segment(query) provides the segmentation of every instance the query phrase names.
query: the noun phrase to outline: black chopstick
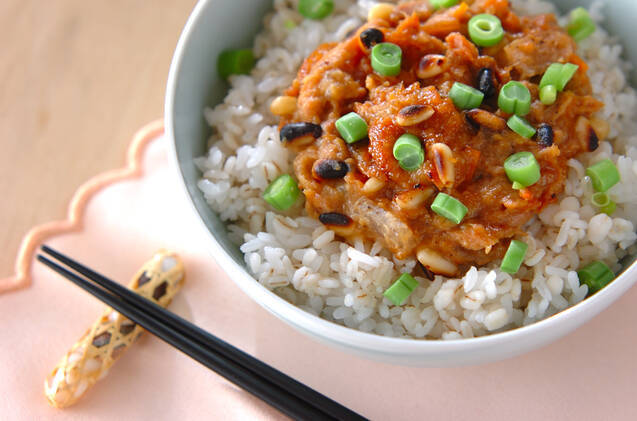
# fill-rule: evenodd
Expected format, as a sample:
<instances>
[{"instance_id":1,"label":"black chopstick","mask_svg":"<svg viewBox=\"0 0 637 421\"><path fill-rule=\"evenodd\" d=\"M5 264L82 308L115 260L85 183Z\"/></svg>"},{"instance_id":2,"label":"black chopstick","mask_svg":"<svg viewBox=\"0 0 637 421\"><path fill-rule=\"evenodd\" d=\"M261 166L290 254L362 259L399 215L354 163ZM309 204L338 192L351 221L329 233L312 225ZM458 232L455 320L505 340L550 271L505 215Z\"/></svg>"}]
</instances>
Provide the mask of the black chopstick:
<instances>
[{"instance_id":1,"label":"black chopstick","mask_svg":"<svg viewBox=\"0 0 637 421\"><path fill-rule=\"evenodd\" d=\"M37 256L39 260L141 326L180 350L276 408L296 419L366 419L297 381L230 345L187 321L67 257L47 247L43 247L43 251L113 292L108 292L42 256Z\"/></svg>"},{"instance_id":2,"label":"black chopstick","mask_svg":"<svg viewBox=\"0 0 637 421\"><path fill-rule=\"evenodd\" d=\"M263 378L245 370L215 353L205 349L179 333L167 328L133 307L127 306L115 296L89 283L84 279L71 272L42 256L37 256L40 261L102 301L145 329L214 371L286 414L296 419L310 419L325 418L326 414L305 402L295 399L294 395L277 387Z\"/></svg>"},{"instance_id":3,"label":"black chopstick","mask_svg":"<svg viewBox=\"0 0 637 421\"><path fill-rule=\"evenodd\" d=\"M350 410L279 371L233 346L149 300L98 273L63 254L47 246L42 246L42 251L83 275L147 314L152 314L155 319L188 337L192 340L221 354L238 364L251 371L259 373L271 382L284 389L293 391L296 396L313 406L320 406L321 410L336 418L355 415Z\"/></svg>"}]
</instances>

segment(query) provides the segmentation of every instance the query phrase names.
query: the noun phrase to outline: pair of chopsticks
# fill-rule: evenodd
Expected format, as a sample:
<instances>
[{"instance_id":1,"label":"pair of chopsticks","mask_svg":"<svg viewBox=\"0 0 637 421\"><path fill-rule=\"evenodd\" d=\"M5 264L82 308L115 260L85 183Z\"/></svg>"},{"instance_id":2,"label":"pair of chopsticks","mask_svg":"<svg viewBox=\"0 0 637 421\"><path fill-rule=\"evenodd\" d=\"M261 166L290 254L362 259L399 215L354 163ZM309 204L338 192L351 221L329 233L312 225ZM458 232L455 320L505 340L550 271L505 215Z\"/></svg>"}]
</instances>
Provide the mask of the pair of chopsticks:
<instances>
[{"instance_id":1,"label":"pair of chopsticks","mask_svg":"<svg viewBox=\"0 0 637 421\"><path fill-rule=\"evenodd\" d=\"M47 246L42 246L41 251L54 260L38 254L37 259L58 273L94 296L129 319L210 369L294 419L309 420L335 419L340 420L365 420L365 418L261 361L240 350L160 306ZM67 267L78 273L71 272Z\"/></svg>"}]
</instances>

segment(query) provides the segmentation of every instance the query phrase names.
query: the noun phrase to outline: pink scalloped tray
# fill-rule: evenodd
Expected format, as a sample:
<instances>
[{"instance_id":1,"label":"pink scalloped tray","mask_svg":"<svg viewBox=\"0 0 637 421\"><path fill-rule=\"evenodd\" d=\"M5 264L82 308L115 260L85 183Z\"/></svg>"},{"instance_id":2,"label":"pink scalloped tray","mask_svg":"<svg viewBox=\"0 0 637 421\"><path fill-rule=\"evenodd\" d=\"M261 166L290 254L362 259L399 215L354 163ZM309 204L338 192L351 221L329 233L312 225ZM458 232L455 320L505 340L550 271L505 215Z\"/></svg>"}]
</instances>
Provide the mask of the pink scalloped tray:
<instances>
[{"instance_id":1,"label":"pink scalloped tray","mask_svg":"<svg viewBox=\"0 0 637 421\"><path fill-rule=\"evenodd\" d=\"M14 275L0 281L0 317L2 329L0 352L0 420L113 420L281 419L282 415L152 336L145 336L113 366L109 375L95 386L77 405L61 411L49 407L43 395L43 378L100 313L102 305L81 290L32 261L37 247L44 242L65 252L124 284L156 249L165 248L179 253L185 262L187 283L170 308L215 334L374 420L450 419L494 420L517 419L596 419L633 420L637 409L633 391L637 368L633 352L637 347L637 330L632 322L637 319L637 289L633 288L605 312L563 340L526 355L498 363L474 367L436 369L397 367L356 358L315 342L291 329L246 297L216 264L204 246L206 234L193 218L166 157L168 141L164 136L161 120L143 127L131 141L126 167L97 176L82 186L71 201L67 219L32 228L22 243Z\"/></svg>"}]
</instances>

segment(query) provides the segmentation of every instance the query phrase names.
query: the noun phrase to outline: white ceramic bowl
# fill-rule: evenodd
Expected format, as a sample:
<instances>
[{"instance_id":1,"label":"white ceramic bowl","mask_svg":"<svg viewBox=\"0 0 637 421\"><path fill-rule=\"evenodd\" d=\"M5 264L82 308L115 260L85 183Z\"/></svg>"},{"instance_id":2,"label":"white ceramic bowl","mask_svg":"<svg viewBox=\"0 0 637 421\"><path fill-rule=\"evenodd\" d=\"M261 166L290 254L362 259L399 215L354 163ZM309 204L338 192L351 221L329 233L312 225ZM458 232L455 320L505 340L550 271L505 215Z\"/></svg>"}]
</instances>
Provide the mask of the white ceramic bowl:
<instances>
[{"instance_id":1,"label":"white ceramic bowl","mask_svg":"<svg viewBox=\"0 0 637 421\"><path fill-rule=\"evenodd\" d=\"M502 359L530 351L566 335L602 311L633 285L637 277L637 268L633 265L626 269L612 284L590 298L554 316L529 326L480 338L444 341L389 338L361 332L335 324L312 315L292 305L260 285L247 271L241 253L229 240L224 226L206 204L196 184L200 175L194 166L193 159L204 154L208 130L202 115L203 106L217 104L225 95L227 87L218 77L216 71L216 59L222 49L249 46L260 27L261 19L271 6L271 0L200 0L186 24L175 52L168 81L165 108L166 131L172 143L172 156L177 176L183 181L185 195L175 200L189 200L192 204L192 217L201 220L201 229L208 233L208 248L218 263L245 293L276 316L313 338L359 355L390 363L431 366L448 366L489 362ZM615 0L606 6L607 26L611 32L627 40L632 38L634 21L637 17L637 2L633 0ZM557 2L564 11L580 5L589 6L591 0L561 0ZM625 45L628 58L637 65L637 44Z\"/></svg>"}]
</instances>

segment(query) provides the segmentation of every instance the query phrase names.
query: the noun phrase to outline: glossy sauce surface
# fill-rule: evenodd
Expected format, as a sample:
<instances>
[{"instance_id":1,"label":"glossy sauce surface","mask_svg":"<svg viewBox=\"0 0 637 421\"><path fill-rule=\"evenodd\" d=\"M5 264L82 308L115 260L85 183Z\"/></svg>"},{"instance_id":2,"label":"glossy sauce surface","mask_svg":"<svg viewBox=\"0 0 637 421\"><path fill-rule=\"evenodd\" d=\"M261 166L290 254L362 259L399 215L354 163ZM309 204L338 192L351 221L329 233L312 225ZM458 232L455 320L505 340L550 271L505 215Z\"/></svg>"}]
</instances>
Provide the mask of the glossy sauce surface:
<instances>
[{"instance_id":1,"label":"glossy sauce surface","mask_svg":"<svg viewBox=\"0 0 637 421\"><path fill-rule=\"evenodd\" d=\"M597 137L590 119L604 105L591 97L591 84L586 74L587 66L576 54L576 44L551 15L520 17L511 12L507 0L477 0L435 12L423 1L404 3L396 7L389 17L370 21L341 43L322 45L306 59L286 94L297 98L298 105L293 114L282 116L280 126L295 122L311 122L323 126L322 135L316 139L293 140L286 143L296 152L294 170L306 199L306 208L313 218L328 212L342 213L352 219L352 226L346 230L341 227L336 232L347 238L362 235L373 240L379 240L399 258L411 257L420 248L432 250L461 268L470 265L482 265L502 256L510 240L525 224L563 191L569 159L582 152L596 148ZM520 81L529 88L532 96L531 112L526 117L533 126L550 125L554 136L552 145L521 137L506 126L508 115L497 108L497 91L510 80ZM401 73L395 77L379 76L371 67L368 48L360 41L360 33L373 27L383 32L385 41L401 46L403 54ZM541 167L541 178L536 184L521 190L514 190L502 167L506 158L519 151L532 151ZM545 106L538 99L538 82L550 64L555 62L578 64L580 68L553 105ZM506 33L503 41L491 48L479 48L468 38L467 25L470 18L479 13L491 13L500 19ZM425 163L412 173L401 169L392 152L394 141L405 132L419 137L425 150ZM455 81L477 88L484 86L486 76L492 85L479 110L458 110L447 95ZM340 117L353 111L363 117L369 126L369 138L349 145L341 139L333 123ZM461 201L469 210L462 222L456 225L431 211L430 205L438 192L444 192ZM325 158L348 163L349 171L343 179L322 179L314 168ZM426 113L427 118L419 122L418 113Z\"/></svg>"}]
</instances>

